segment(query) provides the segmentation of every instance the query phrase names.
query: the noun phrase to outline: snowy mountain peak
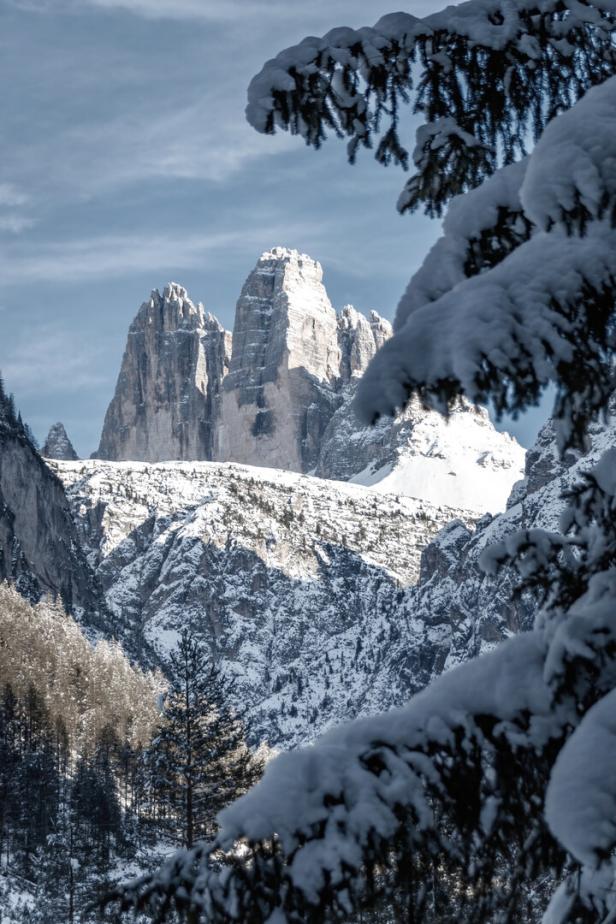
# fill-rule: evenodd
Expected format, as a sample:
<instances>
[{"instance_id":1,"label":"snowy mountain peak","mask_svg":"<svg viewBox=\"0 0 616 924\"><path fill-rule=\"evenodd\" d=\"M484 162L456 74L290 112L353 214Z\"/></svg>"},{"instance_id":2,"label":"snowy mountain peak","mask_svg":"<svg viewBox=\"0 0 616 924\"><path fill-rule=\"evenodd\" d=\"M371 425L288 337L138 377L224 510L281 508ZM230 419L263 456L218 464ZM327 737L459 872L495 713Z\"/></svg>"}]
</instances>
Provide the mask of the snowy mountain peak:
<instances>
[{"instance_id":1,"label":"snowy mountain peak","mask_svg":"<svg viewBox=\"0 0 616 924\"><path fill-rule=\"evenodd\" d=\"M286 264L313 272L322 278L322 268L320 263L309 255L302 253L298 250L281 246L275 246L268 250L263 252L260 257L257 263L257 270L276 264Z\"/></svg>"},{"instance_id":2,"label":"snowy mountain peak","mask_svg":"<svg viewBox=\"0 0 616 924\"><path fill-rule=\"evenodd\" d=\"M339 313L337 319L337 332L340 355L339 376L343 385L348 384L351 380L360 378L375 353L392 334L392 328L389 322L383 318L375 311L371 311L368 318L357 310L351 305L345 305Z\"/></svg>"},{"instance_id":3,"label":"snowy mountain peak","mask_svg":"<svg viewBox=\"0 0 616 924\"><path fill-rule=\"evenodd\" d=\"M51 426L45 442L42 448L41 453L44 457L57 460L74 461L79 458L68 436L64 426L60 421Z\"/></svg>"},{"instance_id":4,"label":"snowy mountain peak","mask_svg":"<svg viewBox=\"0 0 616 924\"><path fill-rule=\"evenodd\" d=\"M190 300L186 289L181 285L174 282L170 282L165 286L163 294L165 300L172 301L172 300L179 301Z\"/></svg>"},{"instance_id":5,"label":"snowy mountain peak","mask_svg":"<svg viewBox=\"0 0 616 924\"><path fill-rule=\"evenodd\" d=\"M384 493L397 493L477 511L495 513L504 509L513 485L524 476L525 451L510 434L496 432L485 410L460 400L446 420L437 411L427 411L416 398L395 419L383 418L373 427L363 425L354 413L352 388L326 430L316 471L317 475L365 485Z\"/></svg>"}]
</instances>

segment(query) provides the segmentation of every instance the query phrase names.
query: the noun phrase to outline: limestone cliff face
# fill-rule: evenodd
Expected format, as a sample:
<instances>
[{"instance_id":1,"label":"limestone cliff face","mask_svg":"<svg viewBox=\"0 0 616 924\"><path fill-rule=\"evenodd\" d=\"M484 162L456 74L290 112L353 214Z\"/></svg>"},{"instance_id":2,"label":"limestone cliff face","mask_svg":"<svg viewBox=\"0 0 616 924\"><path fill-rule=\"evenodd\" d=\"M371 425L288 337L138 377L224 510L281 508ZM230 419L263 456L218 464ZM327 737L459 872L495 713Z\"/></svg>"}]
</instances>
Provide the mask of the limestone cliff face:
<instances>
[{"instance_id":1,"label":"limestone cliff face","mask_svg":"<svg viewBox=\"0 0 616 924\"><path fill-rule=\"evenodd\" d=\"M50 429L45 442L40 453L46 458L67 461L75 461L79 458L69 438L65 428L61 422L56 422Z\"/></svg>"},{"instance_id":2,"label":"limestone cliff face","mask_svg":"<svg viewBox=\"0 0 616 924\"><path fill-rule=\"evenodd\" d=\"M99 587L80 547L62 484L36 451L27 429L15 415L12 405L0 389L0 581L10 581L26 597L35 602L44 595L61 599L65 607L75 613L87 614L88 621L95 626L105 606Z\"/></svg>"},{"instance_id":3,"label":"limestone cliff face","mask_svg":"<svg viewBox=\"0 0 616 924\"><path fill-rule=\"evenodd\" d=\"M148 301L143 304L131 326L114 397L107 411L97 457L101 459L159 461L178 459L194 460L211 458L221 384L227 368L229 344L229 336L216 319L190 300L185 289L172 283L161 294L155 289Z\"/></svg>"},{"instance_id":4,"label":"limestone cliff face","mask_svg":"<svg viewBox=\"0 0 616 924\"><path fill-rule=\"evenodd\" d=\"M388 321L378 315L376 311L371 311L369 319L352 307L348 305L343 308L338 317L338 343L340 352L339 373L341 384L346 385L355 380L359 379L364 372L372 358L378 350L392 335L392 326Z\"/></svg>"},{"instance_id":5,"label":"limestone cliff face","mask_svg":"<svg viewBox=\"0 0 616 924\"><path fill-rule=\"evenodd\" d=\"M392 332L390 324L373 311L368 319L348 305L337 316L324 289L321 265L308 256L278 246L262 255L247 280L237 303L233 337L177 284L167 286L162 295L154 291L131 325L115 395L107 411L99 448L93 457L116 461L232 461L307 473L316 466L327 425L342 402L344 388L359 378L375 353Z\"/></svg>"},{"instance_id":6,"label":"limestone cliff face","mask_svg":"<svg viewBox=\"0 0 616 924\"><path fill-rule=\"evenodd\" d=\"M276 248L262 255L243 287L236 309L230 370L224 384L215 454L215 460L241 462L296 471L307 471L315 464L321 435L336 406L336 384L339 374L339 352L337 338L337 319L322 282L322 266L309 257L283 248Z\"/></svg>"},{"instance_id":7,"label":"limestone cliff face","mask_svg":"<svg viewBox=\"0 0 616 924\"><path fill-rule=\"evenodd\" d=\"M322 268L318 262L296 251L278 247L262 255L243 287L236 311L230 372L224 383L215 457L219 461L233 461L302 472L315 468L326 427L341 401L341 388L353 379L359 377L378 348L391 333L390 325L373 312L369 320L348 305L337 317L322 282Z\"/></svg>"},{"instance_id":8,"label":"limestone cliff face","mask_svg":"<svg viewBox=\"0 0 616 924\"><path fill-rule=\"evenodd\" d=\"M208 461L241 463L363 483L385 493L397 493L476 511L502 511L513 483L523 476L523 449L512 439L495 431L486 414L463 404L448 422L414 402L400 417L366 428L358 420L352 407L355 388L371 360L392 333L391 324L372 311L367 317L348 305L337 315L328 297L320 264L308 256L280 246L262 254L246 281L237 304L232 342L218 321L189 299L185 290L173 284L144 303L131 327L115 396L107 412L98 457L114 461Z\"/></svg>"}]
</instances>

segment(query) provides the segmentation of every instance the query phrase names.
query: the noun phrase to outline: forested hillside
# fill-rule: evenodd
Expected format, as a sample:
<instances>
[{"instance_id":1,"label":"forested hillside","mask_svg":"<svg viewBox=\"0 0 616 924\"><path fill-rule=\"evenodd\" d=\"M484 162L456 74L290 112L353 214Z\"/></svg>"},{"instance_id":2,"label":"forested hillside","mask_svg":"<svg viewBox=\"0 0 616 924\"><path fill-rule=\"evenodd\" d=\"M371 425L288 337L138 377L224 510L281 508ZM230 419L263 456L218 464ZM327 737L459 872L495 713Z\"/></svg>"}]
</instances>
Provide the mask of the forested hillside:
<instances>
[{"instance_id":1,"label":"forested hillside","mask_svg":"<svg viewBox=\"0 0 616 924\"><path fill-rule=\"evenodd\" d=\"M191 845L194 836L215 832L214 813L250 786L260 776L261 764L245 747L242 719L226 712L215 673L207 670L201 645L185 635L176 657L189 652L184 671L177 670L183 686L169 689L159 673L146 673L131 665L118 644L100 641L93 646L76 622L56 605L45 602L33 607L11 587L0 584L0 902L4 921L57 924L79 920L85 906L122 876L142 870L178 845Z\"/></svg>"}]
</instances>

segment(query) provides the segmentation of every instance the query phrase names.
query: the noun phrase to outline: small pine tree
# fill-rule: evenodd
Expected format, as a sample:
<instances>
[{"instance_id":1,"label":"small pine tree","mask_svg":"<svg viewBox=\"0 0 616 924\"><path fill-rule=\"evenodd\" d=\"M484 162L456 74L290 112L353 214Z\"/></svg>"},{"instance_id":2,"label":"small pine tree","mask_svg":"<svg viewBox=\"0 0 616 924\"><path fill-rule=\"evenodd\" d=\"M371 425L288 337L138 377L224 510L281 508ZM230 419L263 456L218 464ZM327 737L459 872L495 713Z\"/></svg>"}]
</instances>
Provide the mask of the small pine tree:
<instances>
[{"instance_id":1,"label":"small pine tree","mask_svg":"<svg viewBox=\"0 0 616 924\"><path fill-rule=\"evenodd\" d=\"M216 829L215 817L218 811L251 786L261 773L261 764L247 748L243 723L226 704L226 691L219 672L212 664L202 644L188 632L184 632L170 660L170 671L174 679L167 698L159 730L151 745L148 758L151 769L151 783L157 815L163 829L181 844L190 847L197 840L212 836Z\"/></svg>"}]
</instances>

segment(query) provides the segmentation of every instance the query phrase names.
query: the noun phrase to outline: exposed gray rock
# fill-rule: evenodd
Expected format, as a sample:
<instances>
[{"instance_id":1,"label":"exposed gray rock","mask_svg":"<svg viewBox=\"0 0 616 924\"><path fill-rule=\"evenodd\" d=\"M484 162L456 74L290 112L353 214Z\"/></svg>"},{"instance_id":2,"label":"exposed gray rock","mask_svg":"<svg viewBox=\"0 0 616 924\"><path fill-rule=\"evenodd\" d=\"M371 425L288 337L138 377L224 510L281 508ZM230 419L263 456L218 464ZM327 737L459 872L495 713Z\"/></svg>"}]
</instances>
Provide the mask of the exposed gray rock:
<instances>
[{"instance_id":1,"label":"exposed gray rock","mask_svg":"<svg viewBox=\"0 0 616 924\"><path fill-rule=\"evenodd\" d=\"M340 352L339 369L339 382L343 387L353 381L357 381L363 374L372 358L393 332L391 324L372 310L368 319L352 306L348 305L342 309L337 318L337 333Z\"/></svg>"},{"instance_id":2,"label":"exposed gray rock","mask_svg":"<svg viewBox=\"0 0 616 924\"><path fill-rule=\"evenodd\" d=\"M248 706L253 737L284 746L304 741L332 722L360 713L376 685L379 691L389 645L404 636L409 652L421 645L427 659L426 639L397 617L405 587L417 580L421 551L440 526L468 513L395 496L381 497L369 489L324 481L309 476L217 463L169 463L160 464L91 462L54 464L65 484L85 550L105 589L109 608L123 627L122 634L136 653L150 642L163 656L176 642L180 629L188 624L203 635L214 654L234 678L233 687L244 711ZM395 689L401 698L405 694L396 681L389 702Z\"/></svg>"},{"instance_id":3,"label":"exposed gray rock","mask_svg":"<svg viewBox=\"0 0 616 924\"><path fill-rule=\"evenodd\" d=\"M181 286L172 283L165 288L162 296L156 289L142 306L131 325L114 397L106 413L100 444L95 456L102 459L160 461L174 459L210 459L218 413L220 389L228 365L229 335L213 316L205 313L202 304L195 305Z\"/></svg>"},{"instance_id":4,"label":"exposed gray rock","mask_svg":"<svg viewBox=\"0 0 616 924\"><path fill-rule=\"evenodd\" d=\"M338 403L337 386L340 375L340 352L338 346L338 321L322 282L322 270L319 263L296 251L278 247L263 254L246 281L237 304L233 335L233 349L229 374L224 382L215 456L217 461L234 461L295 471L309 471L316 463L322 435Z\"/></svg>"},{"instance_id":5,"label":"exposed gray rock","mask_svg":"<svg viewBox=\"0 0 616 924\"><path fill-rule=\"evenodd\" d=\"M96 624L105 605L97 583L82 552L62 484L45 463L34 447L27 429L15 415L11 403L0 393L0 580L14 583L19 591L31 601L36 601L44 595L60 598L68 610L86 615L90 624ZM106 628L112 634L114 625L107 621Z\"/></svg>"},{"instance_id":6,"label":"exposed gray rock","mask_svg":"<svg viewBox=\"0 0 616 924\"><path fill-rule=\"evenodd\" d=\"M557 477L564 475L576 460L576 455L572 452L567 452L563 459L559 455L556 443L556 434L553 422L550 418L540 430L534 444L528 451L526 459L526 493L531 494Z\"/></svg>"},{"instance_id":7,"label":"exposed gray rock","mask_svg":"<svg viewBox=\"0 0 616 924\"><path fill-rule=\"evenodd\" d=\"M367 429L358 422L352 405L355 386L377 351L392 334L391 324L372 311L368 318L348 305L336 316L324 288L320 263L299 252L278 246L262 254L243 288L237 304L228 375L230 337L216 320L188 299L186 291L174 284L144 304L131 327L116 392L106 416L98 458L137 461L194 460L230 461L299 472L311 472L335 480L354 480L394 492L477 511L502 509L513 482L520 478L523 450L509 437L495 432L486 414L462 404L463 414L454 413L449 424L416 403L402 416Z\"/></svg>"},{"instance_id":8,"label":"exposed gray rock","mask_svg":"<svg viewBox=\"0 0 616 924\"><path fill-rule=\"evenodd\" d=\"M68 461L75 461L79 458L67 434L64 425L60 422L56 422L50 429L43 447L40 453L46 458Z\"/></svg>"},{"instance_id":9,"label":"exposed gray rock","mask_svg":"<svg viewBox=\"0 0 616 924\"><path fill-rule=\"evenodd\" d=\"M218 321L189 299L185 290L173 283L161 295L156 290L141 308L131 327L114 398L107 411L97 458L140 461L201 460L233 461L304 472L315 466L325 428L342 399L340 390L361 375L377 350L391 334L391 326L373 311L368 319L347 305L337 317L322 283L322 269L316 261L291 249L276 248L263 254L244 285L236 309L232 351L231 338Z\"/></svg>"}]
</instances>

